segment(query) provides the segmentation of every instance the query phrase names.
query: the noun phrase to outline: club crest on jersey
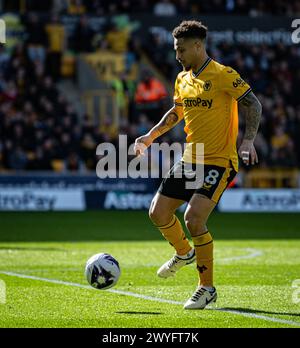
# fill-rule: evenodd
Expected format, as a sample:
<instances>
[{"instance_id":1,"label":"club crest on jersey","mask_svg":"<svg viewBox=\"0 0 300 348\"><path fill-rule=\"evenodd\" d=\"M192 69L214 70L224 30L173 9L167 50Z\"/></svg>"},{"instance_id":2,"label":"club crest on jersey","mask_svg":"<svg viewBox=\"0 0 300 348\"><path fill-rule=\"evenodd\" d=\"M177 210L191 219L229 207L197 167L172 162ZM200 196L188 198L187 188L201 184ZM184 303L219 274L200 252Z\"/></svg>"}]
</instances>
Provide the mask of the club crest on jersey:
<instances>
[{"instance_id":1,"label":"club crest on jersey","mask_svg":"<svg viewBox=\"0 0 300 348\"><path fill-rule=\"evenodd\" d=\"M213 99L202 99L199 97L197 98L187 98L183 99L184 105L186 107L205 107L209 109L212 107Z\"/></svg>"},{"instance_id":2,"label":"club crest on jersey","mask_svg":"<svg viewBox=\"0 0 300 348\"><path fill-rule=\"evenodd\" d=\"M212 85L211 81L209 80L205 81L205 82L203 86L203 88L205 91L209 91L211 89Z\"/></svg>"}]
</instances>

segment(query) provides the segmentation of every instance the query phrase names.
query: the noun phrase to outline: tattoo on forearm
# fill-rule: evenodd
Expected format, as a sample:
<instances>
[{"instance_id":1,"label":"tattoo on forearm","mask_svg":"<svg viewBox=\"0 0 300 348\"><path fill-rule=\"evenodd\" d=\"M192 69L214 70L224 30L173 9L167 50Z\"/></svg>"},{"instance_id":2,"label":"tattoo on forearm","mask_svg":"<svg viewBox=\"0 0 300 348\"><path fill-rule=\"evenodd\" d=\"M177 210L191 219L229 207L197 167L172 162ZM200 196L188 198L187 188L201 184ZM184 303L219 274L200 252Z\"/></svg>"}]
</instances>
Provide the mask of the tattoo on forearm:
<instances>
[{"instance_id":1,"label":"tattoo on forearm","mask_svg":"<svg viewBox=\"0 0 300 348\"><path fill-rule=\"evenodd\" d=\"M260 121L261 117L262 109L262 107L259 101L256 97L253 92L251 92L241 100L238 105L239 105L239 109L243 111L245 115L246 125L244 137L244 139L249 140L254 140L255 136L256 136Z\"/></svg>"},{"instance_id":2,"label":"tattoo on forearm","mask_svg":"<svg viewBox=\"0 0 300 348\"><path fill-rule=\"evenodd\" d=\"M173 111L169 111L169 112L165 114L161 120L154 128L160 135L166 132L172 128L177 124L179 120L179 116Z\"/></svg>"}]
</instances>

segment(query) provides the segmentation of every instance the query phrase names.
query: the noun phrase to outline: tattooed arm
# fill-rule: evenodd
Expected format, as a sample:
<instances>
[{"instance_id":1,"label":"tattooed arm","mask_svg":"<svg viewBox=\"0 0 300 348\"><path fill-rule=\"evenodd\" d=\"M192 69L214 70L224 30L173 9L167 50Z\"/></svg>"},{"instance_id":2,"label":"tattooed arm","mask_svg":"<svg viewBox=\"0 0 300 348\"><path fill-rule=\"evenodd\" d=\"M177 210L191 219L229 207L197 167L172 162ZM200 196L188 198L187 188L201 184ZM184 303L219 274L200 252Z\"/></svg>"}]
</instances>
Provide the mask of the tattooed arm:
<instances>
[{"instance_id":1,"label":"tattooed arm","mask_svg":"<svg viewBox=\"0 0 300 348\"><path fill-rule=\"evenodd\" d=\"M153 138L153 140L165 133L171 129L181 121L183 117L182 107L175 106L169 110L162 118L158 124L151 129L149 133Z\"/></svg>"},{"instance_id":2,"label":"tattooed arm","mask_svg":"<svg viewBox=\"0 0 300 348\"><path fill-rule=\"evenodd\" d=\"M262 107L261 104L253 92L251 92L241 100L238 105L239 105L239 110L242 110L245 116L246 124L246 126L244 138L246 140L250 140L254 141L255 136L256 136L261 116L262 111Z\"/></svg>"},{"instance_id":3,"label":"tattooed arm","mask_svg":"<svg viewBox=\"0 0 300 348\"><path fill-rule=\"evenodd\" d=\"M183 118L183 114L182 107L176 105L170 109L162 118L159 123L152 128L147 134L140 137L135 140L135 151L136 155L142 154L146 148L150 146L154 140L171 129L180 122Z\"/></svg>"},{"instance_id":4,"label":"tattooed arm","mask_svg":"<svg viewBox=\"0 0 300 348\"><path fill-rule=\"evenodd\" d=\"M241 110L245 117L245 122L246 124L244 137L241 145L238 151L239 155L242 159L247 166L251 161L251 164L258 163L258 157L254 145L253 145L255 137L256 136L260 121L261 118L262 108L261 104L253 92L251 92L243 98L238 104L239 110Z\"/></svg>"}]
</instances>

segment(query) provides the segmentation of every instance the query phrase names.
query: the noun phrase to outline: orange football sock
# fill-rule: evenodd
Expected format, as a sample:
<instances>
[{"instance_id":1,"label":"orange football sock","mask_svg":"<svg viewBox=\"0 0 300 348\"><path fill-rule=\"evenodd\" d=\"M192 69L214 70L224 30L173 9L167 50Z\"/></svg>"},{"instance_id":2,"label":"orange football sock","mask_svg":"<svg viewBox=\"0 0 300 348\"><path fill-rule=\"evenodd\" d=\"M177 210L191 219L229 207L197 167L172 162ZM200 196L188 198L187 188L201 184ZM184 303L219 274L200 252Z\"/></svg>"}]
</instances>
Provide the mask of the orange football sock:
<instances>
[{"instance_id":1,"label":"orange football sock","mask_svg":"<svg viewBox=\"0 0 300 348\"><path fill-rule=\"evenodd\" d=\"M157 226L164 237L175 249L177 254L180 255L184 255L188 253L192 248L188 240L187 240L181 224L179 220L176 215L173 215L173 216L172 220L168 224L161 226Z\"/></svg>"},{"instance_id":2,"label":"orange football sock","mask_svg":"<svg viewBox=\"0 0 300 348\"><path fill-rule=\"evenodd\" d=\"M192 237L195 249L196 255L197 265L197 269L199 273L199 285L210 287L214 286L213 285L213 240L211 235L208 231L200 236Z\"/></svg>"}]
</instances>

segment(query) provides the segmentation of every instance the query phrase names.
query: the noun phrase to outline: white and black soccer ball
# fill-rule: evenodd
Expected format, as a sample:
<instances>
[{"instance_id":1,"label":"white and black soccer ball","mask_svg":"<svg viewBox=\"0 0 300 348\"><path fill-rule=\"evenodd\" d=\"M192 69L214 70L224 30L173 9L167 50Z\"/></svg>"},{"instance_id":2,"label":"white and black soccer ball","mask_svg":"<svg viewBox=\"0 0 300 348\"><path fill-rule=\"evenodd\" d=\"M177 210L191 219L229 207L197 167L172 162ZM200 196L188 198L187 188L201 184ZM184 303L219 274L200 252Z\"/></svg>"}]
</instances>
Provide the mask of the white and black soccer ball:
<instances>
[{"instance_id":1,"label":"white and black soccer ball","mask_svg":"<svg viewBox=\"0 0 300 348\"><path fill-rule=\"evenodd\" d=\"M85 275L88 282L93 288L104 290L113 287L117 282L120 276L121 270L120 272L120 267L118 261L114 257L109 254L105 253L100 253L93 256L87 261L85 269Z\"/></svg>"}]
</instances>

